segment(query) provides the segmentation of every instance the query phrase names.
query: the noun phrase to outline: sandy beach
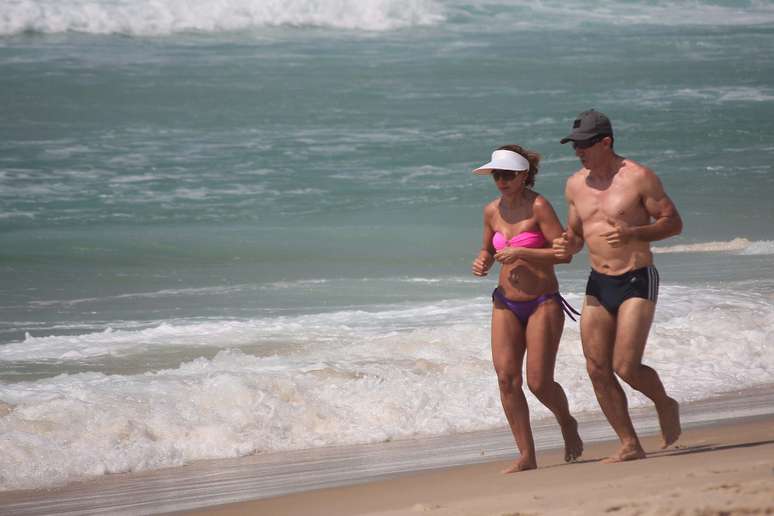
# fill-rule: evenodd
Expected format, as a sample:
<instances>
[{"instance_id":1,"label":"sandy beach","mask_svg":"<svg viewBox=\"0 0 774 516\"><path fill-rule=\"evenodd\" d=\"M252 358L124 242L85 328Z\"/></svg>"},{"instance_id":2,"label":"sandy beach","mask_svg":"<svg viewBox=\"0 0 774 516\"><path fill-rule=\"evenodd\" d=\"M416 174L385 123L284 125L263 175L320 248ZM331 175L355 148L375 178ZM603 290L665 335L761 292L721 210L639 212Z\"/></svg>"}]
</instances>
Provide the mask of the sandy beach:
<instances>
[{"instance_id":1,"label":"sandy beach","mask_svg":"<svg viewBox=\"0 0 774 516\"><path fill-rule=\"evenodd\" d=\"M503 516L553 514L677 515L719 515L774 514L774 416L765 416L691 428L676 447L663 451L659 450L659 440L655 435L643 439L650 456L645 460L609 465L598 461L615 450L615 443L611 441L590 445L579 463L565 464L558 450L541 454L541 469L514 475L503 475L498 472L509 463L500 461L411 475L362 485L329 489L204 509L186 514L246 515L250 514L293 515L302 514L359 515L494 515Z\"/></svg>"},{"instance_id":2,"label":"sandy beach","mask_svg":"<svg viewBox=\"0 0 774 516\"><path fill-rule=\"evenodd\" d=\"M618 446L601 414L586 414L579 425L587 446L580 462L564 464L562 451L552 444L559 438L556 426L551 420L535 426L539 452L539 469L513 475L500 473L516 456L511 436L505 428L476 433L373 444L257 455L229 460L200 461L183 467L133 473L108 475L55 488L0 493L0 514L26 515L57 514L151 514L290 515L303 514L356 515L370 514L411 515L426 513L435 515L642 514L774 514L774 388L764 386L682 405L684 433L677 446L662 451L653 410L648 408L631 411L649 457L645 460L611 465L599 463Z\"/></svg>"}]
</instances>

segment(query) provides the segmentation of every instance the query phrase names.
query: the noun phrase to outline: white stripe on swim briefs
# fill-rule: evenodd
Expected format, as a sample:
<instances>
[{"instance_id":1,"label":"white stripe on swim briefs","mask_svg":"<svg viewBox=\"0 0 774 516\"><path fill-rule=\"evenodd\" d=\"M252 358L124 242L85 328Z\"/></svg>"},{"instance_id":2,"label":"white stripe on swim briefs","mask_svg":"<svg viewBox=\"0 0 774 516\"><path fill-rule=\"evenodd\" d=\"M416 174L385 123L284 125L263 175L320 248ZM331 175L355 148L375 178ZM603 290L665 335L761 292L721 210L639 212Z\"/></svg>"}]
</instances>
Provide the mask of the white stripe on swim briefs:
<instances>
[{"instance_id":1,"label":"white stripe on swim briefs","mask_svg":"<svg viewBox=\"0 0 774 516\"><path fill-rule=\"evenodd\" d=\"M648 288L648 299L655 302L654 297L653 299L654 291L654 277L652 267L649 266L647 269L649 283Z\"/></svg>"},{"instance_id":2,"label":"white stripe on swim briefs","mask_svg":"<svg viewBox=\"0 0 774 516\"><path fill-rule=\"evenodd\" d=\"M648 299L655 303L657 300L658 294L659 280L659 276L657 270L652 266L647 266L648 283Z\"/></svg>"}]
</instances>

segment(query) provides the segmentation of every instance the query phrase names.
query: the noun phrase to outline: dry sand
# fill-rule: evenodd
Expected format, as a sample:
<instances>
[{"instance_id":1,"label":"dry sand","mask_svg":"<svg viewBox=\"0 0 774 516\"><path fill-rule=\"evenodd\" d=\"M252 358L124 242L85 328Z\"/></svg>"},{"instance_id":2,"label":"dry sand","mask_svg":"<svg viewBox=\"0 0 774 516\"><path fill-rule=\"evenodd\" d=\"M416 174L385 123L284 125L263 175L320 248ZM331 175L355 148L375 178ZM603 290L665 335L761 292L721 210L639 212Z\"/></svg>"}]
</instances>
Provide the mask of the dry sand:
<instances>
[{"instance_id":1,"label":"dry sand","mask_svg":"<svg viewBox=\"0 0 774 516\"><path fill-rule=\"evenodd\" d=\"M559 450L540 453L540 469L509 475L499 473L509 462L493 462L404 475L396 478L352 486L331 488L215 507L184 513L215 515L379 515L392 516L425 514L429 516L488 515L506 516L555 514L568 515L731 515L774 514L774 416L761 416L705 425L687 430L676 447L663 451L659 449L660 439L654 436L644 438L643 443L649 454L648 459L618 464L603 464L598 461L616 451L617 443L609 441L588 446L582 461L566 465Z\"/></svg>"}]
</instances>

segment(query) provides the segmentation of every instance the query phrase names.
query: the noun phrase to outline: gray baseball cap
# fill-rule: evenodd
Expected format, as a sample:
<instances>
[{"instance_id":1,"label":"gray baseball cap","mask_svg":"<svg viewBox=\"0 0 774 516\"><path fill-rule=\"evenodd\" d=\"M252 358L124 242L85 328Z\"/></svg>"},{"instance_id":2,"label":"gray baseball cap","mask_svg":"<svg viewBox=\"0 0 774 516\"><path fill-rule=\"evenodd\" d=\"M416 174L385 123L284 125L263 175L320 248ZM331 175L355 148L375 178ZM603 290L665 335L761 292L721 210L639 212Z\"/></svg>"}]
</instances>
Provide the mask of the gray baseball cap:
<instances>
[{"instance_id":1,"label":"gray baseball cap","mask_svg":"<svg viewBox=\"0 0 774 516\"><path fill-rule=\"evenodd\" d=\"M613 132L611 123L608 117L602 113L592 109L590 109L579 114L574 121L571 133L566 137L560 140L561 145L571 141L581 141L590 139L596 136L612 136Z\"/></svg>"}]
</instances>

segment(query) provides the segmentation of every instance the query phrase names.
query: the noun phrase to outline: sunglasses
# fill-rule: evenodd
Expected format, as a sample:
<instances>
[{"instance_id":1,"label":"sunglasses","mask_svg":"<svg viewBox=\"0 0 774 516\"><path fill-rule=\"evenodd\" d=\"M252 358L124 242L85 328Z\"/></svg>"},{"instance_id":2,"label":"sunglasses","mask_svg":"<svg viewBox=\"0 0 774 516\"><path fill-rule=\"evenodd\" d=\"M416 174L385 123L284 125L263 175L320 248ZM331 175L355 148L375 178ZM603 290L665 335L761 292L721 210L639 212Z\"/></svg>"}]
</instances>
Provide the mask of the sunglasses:
<instances>
[{"instance_id":1,"label":"sunglasses","mask_svg":"<svg viewBox=\"0 0 774 516\"><path fill-rule=\"evenodd\" d=\"M506 181L510 181L514 179L521 171L503 170L496 169L492 170L491 174L494 180L497 181L502 180Z\"/></svg>"},{"instance_id":2,"label":"sunglasses","mask_svg":"<svg viewBox=\"0 0 774 516\"><path fill-rule=\"evenodd\" d=\"M591 147L606 137L606 135L599 135L589 139L580 141L573 141L572 146L573 144L573 149L586 149Z\"/></svg>"}]
</instances>

